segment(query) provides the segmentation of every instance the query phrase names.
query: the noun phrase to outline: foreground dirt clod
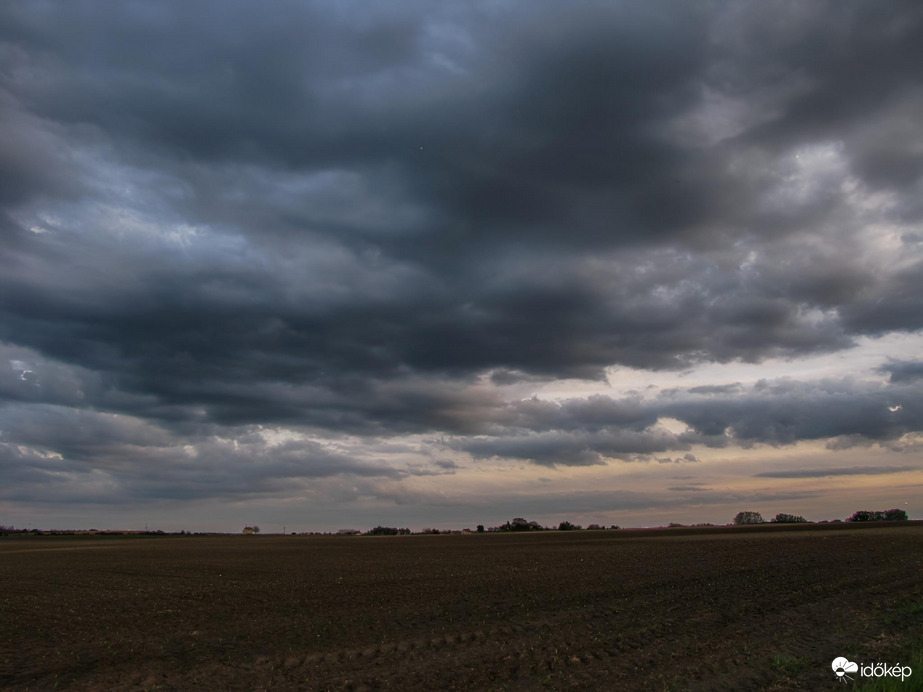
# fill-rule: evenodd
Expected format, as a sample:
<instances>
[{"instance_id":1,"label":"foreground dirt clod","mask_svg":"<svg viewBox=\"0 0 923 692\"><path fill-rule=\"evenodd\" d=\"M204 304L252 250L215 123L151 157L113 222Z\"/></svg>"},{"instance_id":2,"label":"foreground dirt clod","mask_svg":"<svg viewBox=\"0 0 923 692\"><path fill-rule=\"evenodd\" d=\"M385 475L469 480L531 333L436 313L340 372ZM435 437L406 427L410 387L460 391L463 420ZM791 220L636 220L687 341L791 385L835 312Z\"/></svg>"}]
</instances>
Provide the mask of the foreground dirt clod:
<instances>
[{"instance_id":1,"label":"foreground dirt clod","mask_svg":"<svg viewBox=\"0 0 923 692\"><path fill-rule=\"evenodd\" d=\"M909 637L923 635L923 525L855 529L839 527L741 531L633 531L390 537L11 538L0 540L0 688L13 690L360 689L616 689L741 690L836 689L830 663L836 656L889 660Z\"/></svg>"}]
</instances>

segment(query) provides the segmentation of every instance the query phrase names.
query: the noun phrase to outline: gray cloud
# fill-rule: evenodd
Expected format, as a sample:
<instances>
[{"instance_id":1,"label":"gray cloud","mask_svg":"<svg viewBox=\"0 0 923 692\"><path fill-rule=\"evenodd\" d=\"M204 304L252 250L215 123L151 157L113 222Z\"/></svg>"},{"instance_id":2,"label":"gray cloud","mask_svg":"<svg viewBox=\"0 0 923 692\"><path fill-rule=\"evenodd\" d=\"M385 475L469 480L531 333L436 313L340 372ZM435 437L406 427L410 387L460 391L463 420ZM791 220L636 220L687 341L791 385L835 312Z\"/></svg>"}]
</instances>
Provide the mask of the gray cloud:
<instances>
[{"instance_id":1,"label":"gray cloud","mask_svg":"<svg viewBox=\"0 0 923 692\"><path fill-rule=\"evenodd\" d=\"M923 394L917 386L901 384L884 386L874 381L861 382L851 378L834 380L800 381L782 378L771 381L763 380L750 387L721 385L667 390L655 399L595 397L559 401L525 400L481 411L483 416L493 421L493 427L483 426L484 434L454 438L449 446L480 459L493 457L526 460L542 465L566 466L600 464L613 457L625 461L695 462L697 458L690 453L680 457L661 457L662 452L688 450L694 443L717 448L733 445L748 447L759 445L784 446L807 440L828 440L838 449L877 442L884 444L899 440L904 434L923 431ZM657 422L664 417L686 423L687 431L672 432Z\"/></svg>"},{"instance_id":2,"label":"gray cloud","mask_svg":"<svg viewBox=\"0 0 923 692\"><path fill-rule=\"evenodd\" d=\"M168 472L117 480L124 492L170 495L170 478L188 478L194 496L225 463L239 470L222 493L312 474L385 472L306 445L248 473L242 455L189 468L173 460L183 444L206 450L212 437L242 435L256 425L283 425L322 437L362 435L370 442L403 434L444 435L449 450L546 464L597 464L609 459L674 459L693 444L787 444L806 439L892 440L921 429L918 363L893 361L886 389L854 381L701 386L650 401L601 397L565 402L513 401L501 392L567 378L601 379L611 365L661 370L843 351L864 338L923 329L920 292L923 173L918 67L923 57L923 15L914 3L669 3L616 5L586 1L567 4L364 5L312 3L264 8L249 3L4 5L0 10L0 230L0 390L3 441L55 451L79 474L127 454L142 469L147 452ZM691 431L676 435L654 425L665 415L686 422ZM49 461L12 450L37 474Z\"/></svg>"},{"instance_id":3,"label":"gray cloud","mask_svg":"<svg viewBox=\"0 0 923 692\"><path fill-rule=\"evenodd\" d=\"M38 502L73 501L115 504L147 499L193 500L220 497L280 495L318 479L339 475L398 479L415 474L414 469L398 468L371 455L363 459L339 449L337 445L306 439L291 439L275 442L263 435L260 427L201 430L184 436L129 416L82 411L67 407L37 406L0 408L0 468L9 482L1 493L5 500Z\"/></svg>"},{"instance_id":4,"label":"gray cloud","mask_svg":"<svg viewBox=\"0 0 923 692\"><path fill-rule=\"evenodd\" d=\"M923 378L923 361L893 361L881 367L880 371L885 372L890 374L890 382L895 383L912 382Z\"/></svg>"}]
</instances>

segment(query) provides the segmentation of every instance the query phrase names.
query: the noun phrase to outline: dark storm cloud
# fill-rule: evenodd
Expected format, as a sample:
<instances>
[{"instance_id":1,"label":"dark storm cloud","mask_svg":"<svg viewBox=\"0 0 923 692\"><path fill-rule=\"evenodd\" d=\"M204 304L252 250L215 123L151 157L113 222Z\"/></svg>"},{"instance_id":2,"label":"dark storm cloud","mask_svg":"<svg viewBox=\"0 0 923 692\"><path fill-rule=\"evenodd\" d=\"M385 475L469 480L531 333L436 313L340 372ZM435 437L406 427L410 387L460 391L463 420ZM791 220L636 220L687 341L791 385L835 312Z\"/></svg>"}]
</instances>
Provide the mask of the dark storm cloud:
<instances>
[{"instance_id":1,"label":"dark storm cloud","mask_svg":"<svg viewBox=\"0 0 923 692\"><path fill-rule=\"evenodd\" d=\"M0 12L0 313L1 393L17 435L64 455L90 463L108 452L51 430L54 407L128 416L140 423L129 431L110 422L97 432L114 445L167 434L199 447L218 429L277 424L329 435L446 434L452 448L483 458L500 455L545 464L588 464L613 456L648 458L693 444L770 443L853 435L882 441L919 428L919 398L909 363L889 370L903 409L890 412L884 393L845 383L835 393L811 383L785 390L697 389L655 401L595 399L559 405L505 401L497 390L567 377L600 379L609 365L660 369L821 353L849 348L857 338L923 329L920 290L923 165L920 134L923 15L915 3L529 3L401 4L103 3L5 3ZM663 415L685 421L692 431L676 435L653 425ZM290 464L328 470L323 453L305 453Z\"/></svg>"},{"instance_id":2,"label":"dark storm cloud","mask_svg":"<svg viewBox=\"0 0 923 692\"><path fill-rule=\"evenodd\" d=\"M741 13L749 20L733 29L737 61L731 71L739 77L775 71L777 79L803 76L808 83L791 96L783 113L749 135L758 141L767 142L856 137L853 165L866 181L887 187L913 185L923 172L918 155L897 145L900 130L893 127L874 134L867 132L881 121L914 114L915 92L907 87L920 85L916 66L923 55L918 39L922 20L919 6L901 2L872 5L853 3L838 6L846 11L832 15L833 5L822 3L796 8L791 15L779 13L773 3L747 3ZM793 17L803 22L793 32L791 22ZM827 31L818 31L820 22L826 24Z\"/></svg>"},{"instance_id":3,"label":"dark storm cloud","mask_svg":"<svg viewBox=\"0 0 923 692\"><path fill-rule=\"evenodd\" d=\"M923 361L898 361L889 363L882 367L880 371L890 373L890 383L911 382L923 378Z\"/></svg>"}]
</instances>

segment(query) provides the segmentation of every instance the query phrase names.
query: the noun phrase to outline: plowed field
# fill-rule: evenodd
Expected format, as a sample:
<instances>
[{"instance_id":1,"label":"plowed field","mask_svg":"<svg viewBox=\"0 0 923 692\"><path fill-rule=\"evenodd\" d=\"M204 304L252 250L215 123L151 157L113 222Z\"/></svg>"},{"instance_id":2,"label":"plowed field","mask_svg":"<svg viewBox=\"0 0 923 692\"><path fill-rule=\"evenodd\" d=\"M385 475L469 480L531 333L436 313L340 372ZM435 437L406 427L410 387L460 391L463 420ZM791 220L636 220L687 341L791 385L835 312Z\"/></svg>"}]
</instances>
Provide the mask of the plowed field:
<instances>
[{"instance_id":1,"label":"plowed field","mask_svg":"<svg viewBox=\"0 0 923 692\"><path fill-rule=\"evenodd\" d=\"M897 663L902 642L923 632L923 526L913 522L894 527L836 525L727 529L376 537L293 537L278 536L131 538L48 537L0 539L0 688L12 690L365 689L414 690L459 689L751 690L838 689L830 664L835 657Z\"/></svg>"}]
</instances>

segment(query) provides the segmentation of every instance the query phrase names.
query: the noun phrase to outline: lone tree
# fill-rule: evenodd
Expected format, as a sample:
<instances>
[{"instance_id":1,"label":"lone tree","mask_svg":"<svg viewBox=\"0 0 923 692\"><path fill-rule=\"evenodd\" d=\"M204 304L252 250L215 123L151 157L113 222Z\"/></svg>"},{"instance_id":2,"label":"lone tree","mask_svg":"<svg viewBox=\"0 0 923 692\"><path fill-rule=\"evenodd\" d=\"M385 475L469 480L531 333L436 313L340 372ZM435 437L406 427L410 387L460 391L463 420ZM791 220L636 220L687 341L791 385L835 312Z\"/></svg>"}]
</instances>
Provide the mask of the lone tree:
<instances>
[{"instance_id":1,"label":"lone tree","mask_svg":"<svg viewBox=\"0 0 923 692\"><path fill-rule=\"evenodd\" d=\"M737 514L734 519L734 523L737 525L760 524L764 523L764 520L759 512L749 511L742 511Z\"/></svg>"}]
</instances>

